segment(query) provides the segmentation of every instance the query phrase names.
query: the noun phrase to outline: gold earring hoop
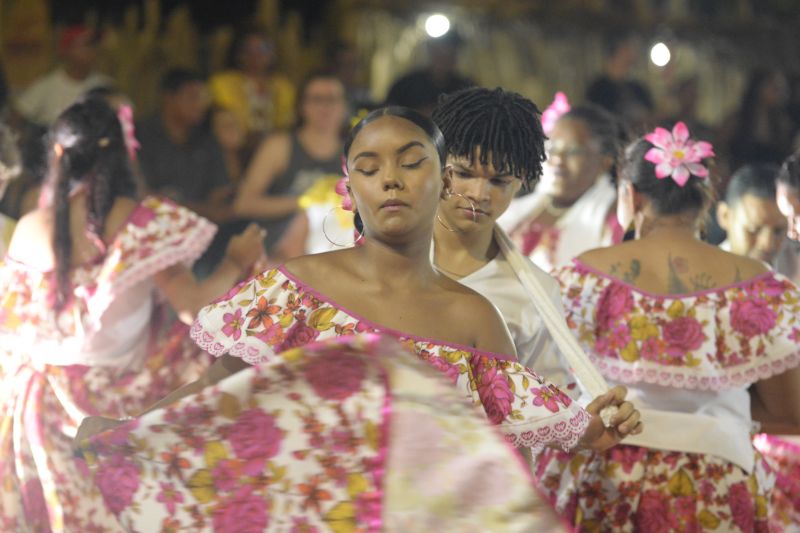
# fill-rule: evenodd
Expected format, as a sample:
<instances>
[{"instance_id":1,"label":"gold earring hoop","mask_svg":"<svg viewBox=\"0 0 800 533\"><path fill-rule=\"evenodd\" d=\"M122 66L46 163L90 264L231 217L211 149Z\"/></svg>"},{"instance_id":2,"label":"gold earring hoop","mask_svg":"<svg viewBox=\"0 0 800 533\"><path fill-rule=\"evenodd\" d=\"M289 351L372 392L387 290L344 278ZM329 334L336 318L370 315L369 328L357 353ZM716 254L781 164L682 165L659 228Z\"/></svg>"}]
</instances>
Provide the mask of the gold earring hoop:
<instances>
[{"instance_id":1,"label":"gold earring hoop","mask_svg":"<svg viewBox=\"0 0 800 533\"><path fill-rule=\"evenodd\" d=\"M356 229L354 227L354 233L359 236L351 243L342 244L334 241L330 238L326 229L326 224L329 217L335 210L340 209L344 211L350 211L341 206L337 206L332 208L331 208L323 219L321 226L322 231L325 238L334 246L342 248L346 248L357 244L364 239L364 235ZM353 220L355 217L355 212L353 212Z\"/></svg>"}]
</instances>

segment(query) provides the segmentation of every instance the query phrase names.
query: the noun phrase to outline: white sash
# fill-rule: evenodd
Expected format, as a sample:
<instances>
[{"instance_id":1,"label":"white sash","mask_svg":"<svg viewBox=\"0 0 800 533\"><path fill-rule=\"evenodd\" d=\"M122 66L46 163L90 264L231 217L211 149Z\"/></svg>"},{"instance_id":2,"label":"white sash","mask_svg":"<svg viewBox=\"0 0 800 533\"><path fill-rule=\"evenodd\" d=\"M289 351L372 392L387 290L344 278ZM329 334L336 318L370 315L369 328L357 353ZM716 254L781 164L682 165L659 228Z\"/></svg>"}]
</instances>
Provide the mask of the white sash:
<instances>
[{"instance_id":1,"label":"white sash","mask_svg":"<svg viewBox=\"0 0 800 533\"><path fill-rule=\"evenodd\" d=\"M506 259L530 297L549 332L561 353L566 359L572 372L582 388L586 392L593 398L606 393L609 389L607 382L597 369L591 362L569 329L562 315L553 304L544 288L530 270L527 261L513 244L508 236L499 226L495 226L494 235L500 249ZM605 410L601 414L604 420L613 415L614 410Z\"/></svg>"}]
</instances>

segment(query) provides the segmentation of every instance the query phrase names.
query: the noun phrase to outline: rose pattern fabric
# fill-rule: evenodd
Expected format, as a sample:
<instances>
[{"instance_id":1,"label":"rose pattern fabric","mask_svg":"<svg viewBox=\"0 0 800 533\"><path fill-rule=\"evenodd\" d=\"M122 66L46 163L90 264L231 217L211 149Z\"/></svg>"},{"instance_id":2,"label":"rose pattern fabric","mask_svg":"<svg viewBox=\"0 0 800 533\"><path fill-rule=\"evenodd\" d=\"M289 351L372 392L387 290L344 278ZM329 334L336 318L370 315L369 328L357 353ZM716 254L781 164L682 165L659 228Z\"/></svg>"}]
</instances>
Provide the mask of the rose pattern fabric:
<instances>
[{"instance_id":1,"label":"rose pattern fabric","mask_svg":"<svg viewBox=\"0 0 800 533\"><path fill-rule=\"evenodd\" d=\"M725 391L735 388L745 389L749 384L798 365L798 342L791 338L800 318L800 291L788 279L768 272L745 282L687 295L655 296L576 261L558 271L568 323L600 370L611 380L638 385L651 383L676 389L676 395L687 396L705 391ZM732 463L709 454L663 451L652 448L622 445L602 453L580 453L572 457L547 449L537 458L537 483L579 531L655 531L669 533L689 531L767 531L774 520L772 507L775 479L767 461L754 450L755 466L751 474ZM654 401L643 392L644 401Z\"/></svg>"},{"instance_id":2,"label":"rose pattern fabric","mask_svg":"<svg viewBox=\"0 0 800 533\"><path fill-rule=\"evenodd\" d=\"M120 527L112 512L131 504L140 473L122 456L115 457L105 470L97 470L99 486L114 488L103 496L92 484L85 462L74 460L71 445L73 436L82 418L89 415L120 417L135 413L186 382L197 378L211 361L189 338L189 327L165 320L163 305L157 304L151 311L147 351L127 369L83 364L57 366L46 362L63 354L68 343L80 342L96 333L110 304L147 284L154 274L175 264L189 264L202 254L213 236L215 227L191 212L168 201L150 197L142 201L110 243L105 256L75 268L71 273L75 296L55 327L55 319L45 303L51 291L50 275L8 258L0 264L0 453L0 479L4 480L0 496L0 531L116 531ZM123 441L128 436L122 432L115 436ZM173 499L171 505L181 505Z\"/></svg>"},{"instance_id":3,"label":"rose pattern fabric","mask_svg":"<svg viewBox=\"0 0 800 533\"><path fill-rule=\"evenodd\" d=\"M619 280L598 272L576 260L570 265L559 269L555 274L561 285L568 322L592 360L607 378L625 383L645 382L674 387L702 390L723 390L744 386L800 365L800 347L794 333L800 325L800 290L785 277L772 272L713 291L705 291L690 295L656 296L639 291Z\"/></svg>"},{"instance_id":4,"label":"rose pattern fabric","mask_svg":"<svg viewBox=\"0 0 800 533\"><path fill-rule=\"evenodd\" d=\"M589 416L581 407L570 402L568 396L545 382L542 378L510 358L481 352L470 347L454 345L383 331L380 327L350 313L303 283L282 268L265 272L242 284L201 311L192 329L191 335L199 345L215 356L230 354L253 364L272 360L277 353L314 342L360 332L381 332L395 335L424 361L450 378L468 401L482 407L491 423L499 425L512 445L530 447L535 452L549 444L557 444L567 450L575 445L588 424ZM359 366L320 361L317 365L309 368L306 378L319 396L329 399L346 399L359 385L362 376ZM537 402L533 386L547 388L552 397L546 406ZM343 369L337 382L330 382L328 364Z\"/></svg>"},{"instance_id":5,"label":"rose pattern fabric","mask_svg":"<svg viewBox=\"0 0 800 533\"><path fill-rule=\"evenodd\" d=\"M768 502L774 478L760 455L758 473L749 475L735 465L709 455L662 451L634 446L620 445L603 453L581 452L572 456L550 448L538 456L535 468L538 483L549 499L580 532L611 531L624 533L633 532L681 533L706 531L755 532L769 532Z\"/></svg>"},{"instance_id":6,"label":"rose pattern fabric","mask_svg":"<svg viewBox=\"0 0 800 533\"><path fill-rule=\"evenodd\" d=\"M81 446L90 466L88 476L114 505L125 531L315 532L356 533L470 530L563 531L552 510L535 493L528 474L513 451L475 410L461 402L454 386L394 339L372 335L337 338L276 355L271 361L248 368L165 409L154 411L109 433L97 435ZM361 369L346 388L346 397L328 394L337 387L308 386L307 376L325 368L330 382L354 365ZM105 480L132 478L121 498ZM492 479L490 491L480 491L465 480ZM264 433L270 444L257 448L255 436ZM246 441L246 460L241 458L242 440ZM433 489L444 481L443 492ZM446 480L457 480L455 488ZM267 430L253 426L264 423Z\"/></svg>"},{"instance_id":7,"label":"rose pattern fabric","mask_svg":"<svg viewBox=\"0 0 800 533\"><path fill-rule=\"evenodd\" d=\"M776 479L770 502L771 511L770 518L770 531L777 533L788 533L796 529L800 521L800 444L775 436L765 434L755 435L753 440L754 446L762 455L775 473Z\"/></svg>"}]
</instances>

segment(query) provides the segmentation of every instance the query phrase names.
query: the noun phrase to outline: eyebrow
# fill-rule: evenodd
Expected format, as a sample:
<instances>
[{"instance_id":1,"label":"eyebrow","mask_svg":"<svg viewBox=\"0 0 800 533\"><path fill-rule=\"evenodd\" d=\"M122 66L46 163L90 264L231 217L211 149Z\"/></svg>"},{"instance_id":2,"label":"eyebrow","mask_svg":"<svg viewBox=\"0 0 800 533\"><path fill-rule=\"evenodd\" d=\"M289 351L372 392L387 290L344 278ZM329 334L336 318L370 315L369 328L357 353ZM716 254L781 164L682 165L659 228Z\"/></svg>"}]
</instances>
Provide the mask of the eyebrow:
<instances>
[{"instance_id":1,"label":"eyebrow","mask_svg":"<svg viewBox=\"0 0 800 533\"><path fill-rule=\"evenodd\" d=\"M419 147L424 148L424 146L421 142L417 141L412 141L397 149L396 152L398 155L403 153L414 147ZM363 157L378 157L378 154L375 152L361 152L353 158L353 162Z\"/></svg>"}]
</instances>

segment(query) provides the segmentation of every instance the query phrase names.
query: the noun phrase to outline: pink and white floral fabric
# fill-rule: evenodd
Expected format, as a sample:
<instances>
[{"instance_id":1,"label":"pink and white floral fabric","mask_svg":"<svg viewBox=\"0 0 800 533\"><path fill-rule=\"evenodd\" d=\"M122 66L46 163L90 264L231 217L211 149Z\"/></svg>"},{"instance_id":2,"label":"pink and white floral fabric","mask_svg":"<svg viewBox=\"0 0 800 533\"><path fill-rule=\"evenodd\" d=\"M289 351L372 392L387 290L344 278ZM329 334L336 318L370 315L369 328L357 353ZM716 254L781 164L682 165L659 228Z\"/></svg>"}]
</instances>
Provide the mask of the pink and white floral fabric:
<instances>
[{"instance_id":1,"label":"pink and white floral fabric","mask_svg":"<svg viewBox=\"0 0 800 533\"><path fill-rule=\"evenodd\" d=\"M713 290L673 296L653 295L599 272L575 260L572 265L555 272L564 292L564 303L569 325L585 345L590 358L607 378L624 383L647 383L676 388L717 391L745 386L800 365L800 290L782 275L770 272L744 282Z\"/></svg>"},{"instance_id":2,"label":"pink and white floral fabric","mask_svg":"<svg viewBox=\"0 0 800 533\"><path fill-rule=\"evenodd\" d=\"M797 366L800 362L800 290L786 278L770 272L745 281L716 289L681 295L655 295L642 290L577 261L555 273L561 285L568 325L580 340L592 360L611 383L625 383L635 404L642 410L648 444L618 446L604 453L583 452L571 457L553 450L545 450L537 460L536 480L561 513L581 531L654 531L665 532L704 531L768 531L773 507L772 497L775 477L769 465L750 443L750 400L746 389L749 384ZM719 454L726 442L700 442L703 434L715 434L716 424L722 425L743 448L749 464L747 468ZM707 426L696 436L695 427L682 426L673 420L692 421L700 417ZM660 415L662 422L657 428L647 427L647 412ZM663 442L678 443L677 448L662 447ZM636 444L639 437L632 437L628 444ZM692 434L688 441L680 436Z\"/></svg>"},{"instance_id":3,"label":"pink and white floral fabric","mask_svg":"<svg viewBox=\"0 0 800 533\"><path fill-rule=\"evenodd\" d=\"M235 288L221 299L201 310L190 334L199 345L215 356L229 354L254 364L271 360L277 353L313 342L354 333L377 332L397 337L421 358L447 376L470 402L482 407L490 423L499 424L511 445L530 447L535 453L548 444L556 444L566 449L573 448L588 425L589 415L563 392L508 356L482 352L473 348L416 337L382 327L348 311L306 285L282 268L268 271Z\"/></svg>"},{"instance_id":4,"label":"pink and white floral fabric","mask_svg":"<svg viewBox=\"0 0 800 533\"><path fill-rule=\"evenodd\" d=\"M74 460L71 445L80 420L89 415L120 417L137 412L187 381L195 379L212 361L190 341L187 326L170 322L155 293L152 275L174 264L193 262L207 247L216 229L211 223L168 201L148 197L137 207L110 244L105 255L71 271L74 297L57 321L47 302L52 291L51 272L42 272L7 257L0 266L0 480L0 531L112 531L120 529L117 520L104 506L84 467Z\"/></svg>"},{"instance_id":5,"label":"pink and white floral fabric","mask_svg":"<svg viewBox=\"0 0 800 533\"><path fill-rule=\"evenodd\" d=\"M84 453L99 491L127 531L205 531L251 533L264 531L293 533L331 531L337 533L431 531L565 531L553 512L537 495L525 466L498 433L481 417L460 400L458 392L440 374L423 363L393 338L366 335L336 338L290 350L236 374L207 389L84 443Z\"/></svg>"},{"instance_id":6,"label":"pink and white floral fabric","mask_svg":"<svg viewBox=\"0 0 800 533\"><path fill-rule=\"evenodd\" d=\"M774 435L760 434L754 437L753 442L755 447L762 455L775 473L776 480L771 499L770 531L778 533L788 533L800 527L800 447L797 437L793 437L791 441Z\"/></svg>"}]
</instances>

